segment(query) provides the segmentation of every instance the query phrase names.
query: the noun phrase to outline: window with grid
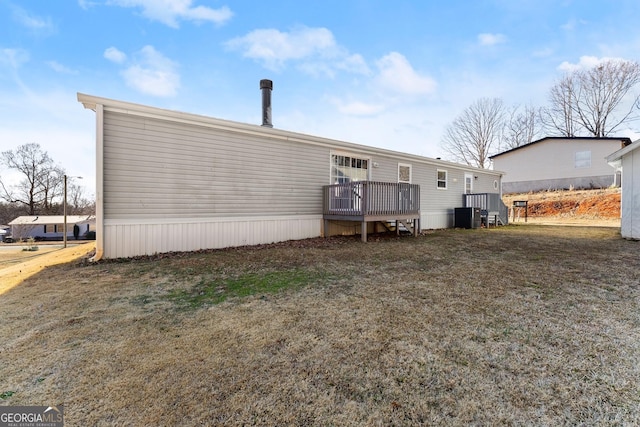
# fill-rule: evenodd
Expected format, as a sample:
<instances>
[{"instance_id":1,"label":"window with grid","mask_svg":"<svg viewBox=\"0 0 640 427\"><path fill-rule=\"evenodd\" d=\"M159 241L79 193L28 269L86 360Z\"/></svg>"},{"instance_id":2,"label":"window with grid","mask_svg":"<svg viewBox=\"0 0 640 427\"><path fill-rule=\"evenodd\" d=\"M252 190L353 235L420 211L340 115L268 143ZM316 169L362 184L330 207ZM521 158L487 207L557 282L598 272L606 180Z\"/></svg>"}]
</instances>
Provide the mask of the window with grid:
<instances>
[{"instance_id":1,"label":"window with grid","mask_svg":"<svg viewBox=\"0 0 640 427\"><path fill-rule=\"evenodd\" d=\"M405 183L411 183L411 165L405 164L398 164L398 182Z\"/></svg>"},{"instance_id":2,"label":"window with grid","mask_svg":"<svg viewBox=\"0 0 640 427\"><path fill-rule=\"evenodd\" d=\"M437 170L437 188L440 189L446 189L447 187L447 171L445 170Z\"/></svg>"},{"instance_id":3,"label":"window with grid","mask_svg":"<svg viewBox=\"0 0 640 427\"><path fill-rule=\"evenodd\" d=\"M346 183L354 181L364 181L369 179L369 159L354 156L337 154L332 154L331 159L331 183L334 184Z\"/></svg>"}]
</instances>

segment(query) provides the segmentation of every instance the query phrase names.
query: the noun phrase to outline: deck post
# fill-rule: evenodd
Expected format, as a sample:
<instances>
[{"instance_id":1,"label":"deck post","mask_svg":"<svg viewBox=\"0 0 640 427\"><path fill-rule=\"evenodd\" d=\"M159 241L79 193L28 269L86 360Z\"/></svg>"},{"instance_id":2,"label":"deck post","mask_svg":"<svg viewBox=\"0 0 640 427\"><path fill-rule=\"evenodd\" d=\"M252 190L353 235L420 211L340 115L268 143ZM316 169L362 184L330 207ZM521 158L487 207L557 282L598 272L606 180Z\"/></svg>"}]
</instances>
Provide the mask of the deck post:
<instances>
[{"instance_id":1,"label":"deck post","mask_svg":"<svg viewBox=\"0 0 640 427\"><path fill-rule=\"evenodd\" d=\"M366 243L367 241L367 223L366 221L362 221L361 224L361 234L362 242Z\"/></svg>"}]
</instances>

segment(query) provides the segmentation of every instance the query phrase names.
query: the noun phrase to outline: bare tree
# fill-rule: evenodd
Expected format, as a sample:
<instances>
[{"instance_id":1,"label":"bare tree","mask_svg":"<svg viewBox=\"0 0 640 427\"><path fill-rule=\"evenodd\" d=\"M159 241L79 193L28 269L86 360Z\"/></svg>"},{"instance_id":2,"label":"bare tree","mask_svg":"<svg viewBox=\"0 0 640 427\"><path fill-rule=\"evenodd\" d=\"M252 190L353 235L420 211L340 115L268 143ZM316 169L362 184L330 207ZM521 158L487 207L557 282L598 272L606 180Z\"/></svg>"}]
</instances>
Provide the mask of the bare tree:
<instances>
[{"instance_id":1,"label":"bare tree","mask_svg":"<svg viewBox=\"0 0 640 427\"><path fill-rule=\"evenodd\" d=\"M67 196L68 208L67 210L70 215L89 215L95 213L95 202L85 196L83 187L69 182L68 187L68 198Z\"/></svg>"},{"instance_id":2,"label":"bare tree","mask_svg":"<svg viewBox=\"0 0 640 427\"><path fill-rule=\"evenodd\" d=\"M549 107L545 107L541 109L540 117L546 131L550 134L559 136L570 137L576 136L576 130L577 122L574 117L574 111L576 103L576 92L577 80L575 75L565 75L562 79L551 88L549 95Z\"/></svg>"},{"instance_id":3,"label":"bare tree","mask_svg":"<svg viewBox=\"0 0 640 427\"><path fill-rule=\"evenodd\" d=\"M571 137L576 136L580 133L596 137L605 137L611 135L621 126L634 120L638 119L638 108L640 104L640 94L632 94L633 89L640 83L640 64L631 61L617 60L610 60L588 69L576 70L566 75L551 88L549 98L550 106L542 110L541 116L547 129L551 132L564 136Z\"/></svg>"},{"instance_id":4,"label":"bare tree","mask_svg":"<svg viewBox=\"0 0 640 427\"><path fill-rule=\"evenodd\" d=\"M507 150L515 148L532 142L540 133L541 127L539 117L539 111L534 107L530 105L525 105L524 107L514 106L509 112L509 117L505 124L505 127L501 149Z\"/></svg>"},{"instance_id":5,"label":"bare tree","mask_svg":"<svg viewBox=\"0 0 640 427\"><path fill-rule=\"evenodd\" d=\"M10 186L0 179L1 192L0 197L11 203L18 203L24 206L28 215L34 215L40 212L47 213L52 207L54 198L60 195L60 187L62 178L64 174L64 170L54 164L47 152L42 150L38 143L30 143L18 147L15 151L11 150L2 153L2 162L8 169L18 172L22 178L18 184Z\"/></svg>"},{"instance_id":6,"label":"bare tree","mask_svg":"<svg viewBox=\"0 0 640 427\"><path fill-rule=\"evenodd\" d=\"M442 149L455 161L481 168L489 167L489 156L499 149L504 127L504 109L502 100L498 98L480 98L464 110L446 129L442 141Z\"/></svg>"}]
</instances>

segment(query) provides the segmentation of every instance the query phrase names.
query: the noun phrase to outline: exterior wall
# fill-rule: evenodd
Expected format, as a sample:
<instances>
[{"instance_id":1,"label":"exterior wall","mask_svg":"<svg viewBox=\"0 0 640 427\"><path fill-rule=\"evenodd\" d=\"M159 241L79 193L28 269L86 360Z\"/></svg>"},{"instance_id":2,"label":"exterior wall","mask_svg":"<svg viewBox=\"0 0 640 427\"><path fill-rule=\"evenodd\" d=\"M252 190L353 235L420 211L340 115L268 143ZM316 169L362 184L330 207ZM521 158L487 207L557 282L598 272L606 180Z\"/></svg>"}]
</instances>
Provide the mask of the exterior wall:
<instances>
[{"instance_id":1,"label":"exterior wall","mask_svg":"<svg viewBox=\"0 0 640 427\"><path fill-rule=\"evenodd\" d=\"M623 176L621 188L621 235L623 238L640 239L640 152L636 149L628 153L622 157L622 162Z\"/></svg>"},{"instance_id":2,"label":"exterior wall","mask_svg":"<svg viewBox=\"0 0 640 427\"><path fill-rule=\"evenodd\" d=\"M52 232L54 231L45 232L45 224L29 224L11 225L11 236L15 239L27 239L31 237L46 240L63 240L63 234L62 229L64 228L63 223L49 224L56 227L61 231ZM80 236L85 236L90 225L87 221L83 223L77 223L80 228ZM67 238L69 239L73 239L73 227L74 223L68 223Z\"/></svg>"},{"instance_id":3,"label":"exterior wall","mask_svg":"<svg viewBox=\"0 0 640 427\"><path fill-rule=\"evenodd\" d=\"M105 112L104 153L104 220L128 219L213 218L225 218L229 216L300 215L318 214L322 212L322 199L321 186L328 183L329 160L327 148L260 136L219 131L185 124L116 113Z\"/></svg>"},{"instance_id":4,"label":"exterior wall","mask_svg":"<svg viewBox=\"0 0 640 427\"><path fill-rule=\"evenodd\" d=\"M252 245L320 236L321 232L322 214L313 216L269 217L198 218L184 219L185 218L142 220L105 220L104 229L104 258L117 258L180 251L192 251L204 249Z\"/></svg>"},{"instance_id":5,"label":"exterior wall","mask_svg":"<svg viewBox=\"0 0 640 427\"><path fill-rule=\"evenodd\" d=\"M97 177L97 247L105 258L114 258L157 253L259 244L321 236L322 232L322 187L330 183L331 153L346 154L370 159L369 180L398 182L398 163L412 165L412 182L421 186L421 229L453 227L453 209L463 205L464 179L465 173L474 175L474 192L499 192L501 174L495 171L481 170L438 160L252 125L248 125L87 96L79 95L79 100L97 112L97 173L103 175ZM360 223L332 222L325 234L360 234ZM437 169L448 171L447 189L437 189Z\"/></svg>"},{"instance_id":6,"label":"exterior wall","mask_svg":"<svg viewBox=\"0 0 640 427\"><path fill-rule=\"evenodd\" d=\"M607 187L614 184L614 173L604 158L623 147L621 140L613 139L575 138L567 139L549 138L499 155L493 158L494 169L506 172L503 181L503 193L534 191L573 187L578 188L598 188ZM591 166L576 168L575 163L576 152L591 151Z\"/></svg>"},{"instance_id":7,"label":"exterior wall","mask_svg":"<svg viewBox=\"0 0 640 427\"><path fill-rule=\"evenodd\" d=\"M615 185L619 185L619 178L613 174L602 176L579 177L573 178L549 179L530 181L508 182L503 182L502 186L502 190L505 194L512 193L523 193L541 191L549 191L559 189L566 189L573 188L578 189L607 188Z\"/></svg>"},{"instance_id":8,"label":"exterior wall","mask_svg":"<svg viewBox=\"0 0 640 427\"><path fill-rule=\"evenodd\" d=\"M376 159L380 165L378 169L374 168L375 180L393 182L398 182L398 163L412 165L412 183L420 185L421 195L421 229L438 229L454 227L454 208L463 206L463 195L465 191L465 174L474 176L472 192L481 193L500 193L500 172L476 169L457 164L431 159L424 161L417 161L410 159L400 160L392 156L377 156ZM437 187L437 170L443 170L447 172L447 189L441 189Z\"/></svg>"}]
</instances>

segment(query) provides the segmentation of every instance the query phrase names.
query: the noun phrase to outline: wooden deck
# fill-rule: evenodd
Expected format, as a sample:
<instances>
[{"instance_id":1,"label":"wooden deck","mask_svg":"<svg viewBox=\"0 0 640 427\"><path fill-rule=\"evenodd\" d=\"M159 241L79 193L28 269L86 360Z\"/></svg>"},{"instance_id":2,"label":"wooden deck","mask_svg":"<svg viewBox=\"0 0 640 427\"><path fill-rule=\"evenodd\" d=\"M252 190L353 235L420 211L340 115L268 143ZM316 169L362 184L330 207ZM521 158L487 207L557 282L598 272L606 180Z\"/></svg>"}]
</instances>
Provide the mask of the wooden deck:
<instances>
[{"instance_id":1,"label":"wooden deck","mask_svg":"<svg viewBox=\"0 0 640 427\"><path fill-rule=\"evenodd\" d=\"M401 223L415 235L419 234L420 208L420 186L415 184L366 181L345 183L323 186L323 216L325 223L325 230L328 230L328 221L332 220L353 221L361 221L361 228L362 240L366 242L367 238L367 222L396 222L396 230L399 230L399 223Z\"/></svg>"}]
</instances>

